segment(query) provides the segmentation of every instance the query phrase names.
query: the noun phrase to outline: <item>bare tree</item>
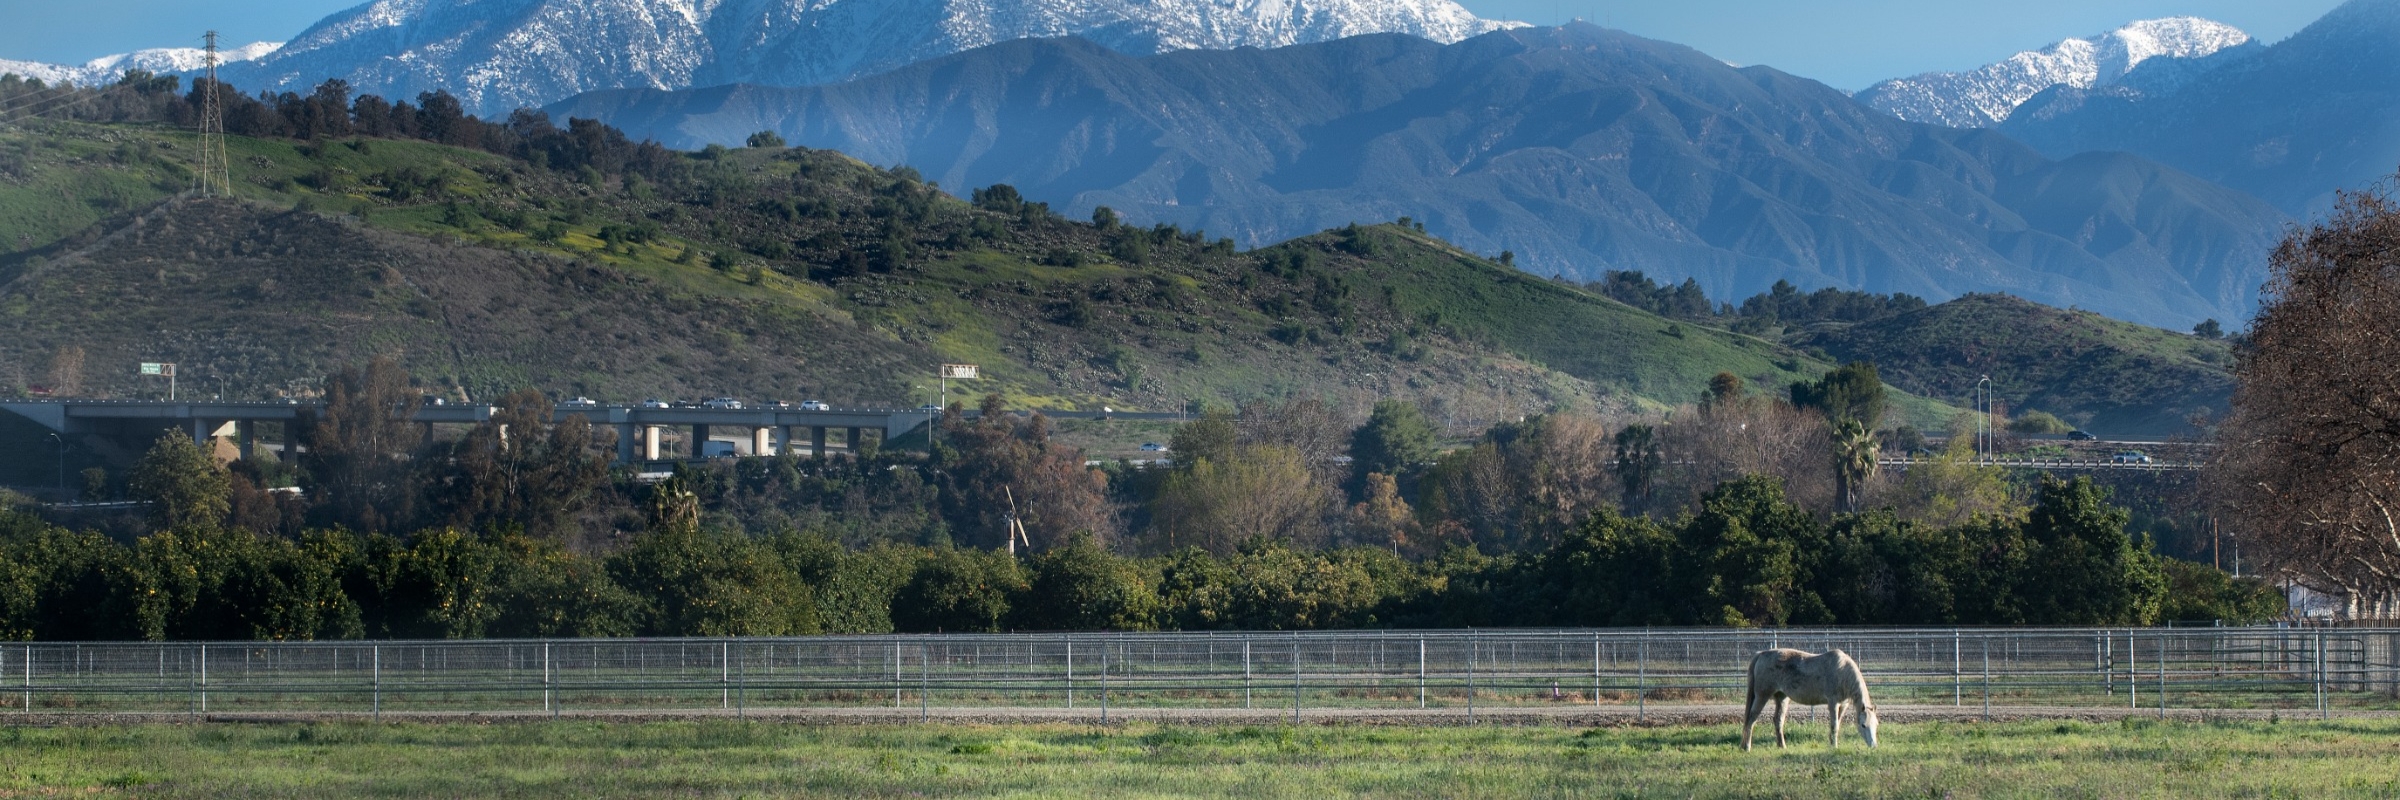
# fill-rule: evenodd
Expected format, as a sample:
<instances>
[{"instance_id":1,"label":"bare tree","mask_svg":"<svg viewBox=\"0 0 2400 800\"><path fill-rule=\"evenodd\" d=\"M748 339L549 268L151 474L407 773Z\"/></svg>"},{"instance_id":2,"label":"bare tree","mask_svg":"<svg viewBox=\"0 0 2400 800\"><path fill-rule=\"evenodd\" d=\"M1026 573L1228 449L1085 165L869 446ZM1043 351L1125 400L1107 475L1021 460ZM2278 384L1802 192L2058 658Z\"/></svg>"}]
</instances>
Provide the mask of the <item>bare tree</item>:
<instances>
[{"instance_id":1,"label":"bare tree","mask_svg":"<svg viewBox=\"0 0 2400 800\"><path fill-rule=\"evenodd\" d=\"M2254 321L2236 371L2237 386L2229 415L2220 427L2209 478L2230 530L2245 545L2245 554L2266 568L2346 593L2354 605L2384 599L2400 589L2400 368L2400 223L2400 205L2379 194L2344 194L2329 218L2291 234L2273 254L2265 304Z\"/></svg>"},{"instance_id":2,"label":"bare tree","mask_svg":"<svg viewBox=\"0 0 2400 800\"><path fill-rule=\"evenodd\" d=\"M324 521L365 531L389 531L412 520L411 494L406 485L409 456L421 442L410 421L419 399L405 371L389 357L376 357L363 369L346 369L327 380L323 415L304 422L307 451L301 461L315 482L311 492L330 519Z\"/></svg>"}]
</instances>

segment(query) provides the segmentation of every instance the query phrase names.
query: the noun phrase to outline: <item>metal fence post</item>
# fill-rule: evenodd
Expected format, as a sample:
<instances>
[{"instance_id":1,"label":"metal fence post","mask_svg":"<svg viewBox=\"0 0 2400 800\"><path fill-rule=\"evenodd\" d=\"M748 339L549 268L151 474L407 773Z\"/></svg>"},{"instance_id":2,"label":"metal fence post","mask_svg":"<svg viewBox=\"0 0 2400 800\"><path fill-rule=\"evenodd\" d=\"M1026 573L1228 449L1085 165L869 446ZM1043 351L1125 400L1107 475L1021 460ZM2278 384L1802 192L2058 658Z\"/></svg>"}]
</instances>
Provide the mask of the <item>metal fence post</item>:
<instances>
[{"instance_id":1,"label":"metal fence post","mask_svg":"<svg viewBox=\"0 0 2400 800\"><path fill-rule=\"evenodd\" d=\"M720 672L721 710L730 710L732 705L732 688L730 654L730 639L720 640Z\"/></svg>"},{"instance_id":2,"label":"metal fence post","mask_svg":"<svg viewBox=\"0 0 2400 800\"><path fill-rule=\"evenodd\" d=\"M23 656L23 684L22 711L29 715L32 710L31 692L32 684L33 665L32 646L29 644L24 647Z\"/></svg>"},{"instance_id":3,"label":"metal fence post","mask_svg":"<svg viewBox=\"0 0 2400 800\"><path fill-rule=\"evenodd\" d=\"M550 712L554 720L557 715L554 700L554 693L551 654L551 643L546 639L541 642L542 650L542 670L544 710Z\"/></svg>"},{"instance_id":4,"label":"metal fence post","mask_svg":"<svg viewBox=\"0 0 2400 800\"><path fill-rule=\"evenodd\" d=\"M903 690L901 641L895 639L892 644L892 672L894 692L893 697L893 706L896 710L902 707Z\"/></svg>"},{"instance_id":5,"label":"metal fence post","mask_svg":"<svg viewBox=\"0 0 2400 800\"><path fill-rule=\"evenodd\" d=\"M380 644L371 645L371 672L372 712L375 720L380 722L382 690L380 676Z\"/></svg>"},{"instance_id":6,"label":"metal fence post","mask_svg":"<svg viewBox=\"0 0 2400 800\"><path fill-rule=\"evenodd\" d=\"M1108 641L1103 638L1100 657L1100 673L1099 678L1101 702L1101 721L1104 726L1108 720L1109 687L1108 680L1110 647Z\"/></svg>"},{"instance_id":7,"label":"metal fence post","mask_svg":"<svg viewBox=\"0 0 2400 800\"><path fill-rule=\"evenodd\" d=\"M1647 658L1647 650L1649 642L1649 634L1645 628L1639 647L1639 653L1637 665L1637 719L1646 720L1646 706L1647 684L1646 680Z\"/></svg>"},{"instance_id":8,"label":"metal fence post","mask_svg":"<svg viewBox=\"0 0 2400 800\"><path fill-rule=\"evenodd\" d=\"M1293 722L1295 726L1300 724L1303 688L1302 679L1302 639L1296 630L1292 637L1293 687Z\"/></svg>"},{"instance_id":9,"label":"metal fence post","mask_svg":"<svg viewBox=\"0 0 2400 800\"><path fill-rule=\"evenodd\" d=\"M924 722L929 718L930 660L930 641L921 645L920 662L921 671L920 680L920 722Z\"/></svg>"},{"instance_id":10,"label":"metal fence post","mask_svg":"<svg viewBox=\"0 0 2400 800\"><path fill-rule=\"evenodd\" d=\"M2129 628L2127 643L2127 668L2128 678L2127 685L2129 697L2129 708L2138 710L2139 706L2138 695L2138 660L2137 633Z\"/></svg>"},{"instance_id":11,"label":"metal fence post","mask_svg":"<svg viewBox=\"0 0 2400 800\"><path fill-rule=\"evenodd\" d=\"M1072 638L1067 638L1065 643L1066 693L1067 708L1071 711L1074 707L1074 654Z\"/></svg>"},{"instance_id":12,"label":"metal fence post","mask_svg":"<svg viewBox=\"0 0 2400 800\"><path fill-rule=\"evenodd\" d=\"M1960 632L1955 627L1952 631L1954 652L1953 671L1954 695L1954 707L1963 706L1963 643Z\"/></svg>"},{"instance_id":13,"label":"metal fence post","mask_svg":"<svg viewBox=\"0 0 2400 800\"><path fill-rule=\"evenodd\" d=\"M1990 639L1988 634L1982 637L1982 720L1988 722L1990 719L1991 691L1991 657Z\"/></svg>"},{"instance_id":14,"label":"metal fence post","mask_svg":"<svg viewBox=\"0 0 2400 800\"><path fill-rule=\"evenodd\" d=\"M1427 670L1426 665L1426 640L1422 635L1417 638L1419 662L1418 689L1419 710L1426 708L1426 696L1427 692L1426 681Z\"/></svg>"},{"instance_id":15,"label":"metal fence post","mask_svg":"<svg viewBox=\"0 0 2400 800\"><path fill-rule=\"evenodd\" d=\"M1601 639L1599 633L1593 633L1593 646L1592 699L1596 710L1601 706L1601 662L1602 650Z\"/></svg>"},{"instance_id":16,"label":"metal fence post","mask_svg":"<svg viewBox=\"0 0 2400 800\"><path fill-rule=\"evenodd\" d=\"M1252 643L1250 636L1245 635L1243 639L1243 671L1244 709L1249 711L1253 706L1253 676Z\"/></svg>"},{"instance_id":17,"label":"metal fence post","mask_svg":"<svg viewBox=\"0 0 2400 800\"><path fill-rule=\"evenodd\" d=\"M197 673L198 677L197 688L198 713L207 714L207 656L206 643L198 645Z\"/></svg>"},{"instance_id":18,"label":"metal fence post","mask_svg":"<svg viewBox=\"0 0 2400 800\"><path fill-rule=\"evenodd\" d=\"M1467 647L1468 653L1466 679L1466 711L1471 724L1475 718L1475 668L1478 655L1475 637L1471 632L1467 639Z\"/></svg>"},{"instance_id":19,"label":"metal fence post","mask_svg":"<svg viewBox=\"0 0 2400 800\"><path fill-rule=\"evenodd\" d=\"M2315 669L2315 692L2321 719L2329 719L2329 707L2327 695L2326 677L2326 634L2323 629L2319 629L2316 636Z\"/></svg>"}]
</instances>

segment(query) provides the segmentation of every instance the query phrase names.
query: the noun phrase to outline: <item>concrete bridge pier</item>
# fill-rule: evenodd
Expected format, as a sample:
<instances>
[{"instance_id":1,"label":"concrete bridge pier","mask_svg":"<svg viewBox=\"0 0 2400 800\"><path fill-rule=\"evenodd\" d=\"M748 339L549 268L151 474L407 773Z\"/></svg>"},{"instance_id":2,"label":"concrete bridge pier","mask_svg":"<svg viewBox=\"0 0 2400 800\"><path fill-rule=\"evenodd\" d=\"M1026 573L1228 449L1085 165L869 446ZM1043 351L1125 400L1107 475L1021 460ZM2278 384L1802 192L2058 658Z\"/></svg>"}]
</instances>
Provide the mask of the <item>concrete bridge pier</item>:
<instances>
[{"instance_id":1,"label":"concrete bridge pier","mask_svg":"<svg viewBox=\"0 0 2400 800\"><path fill-rule=\"evenodd\" d=\"M772 427L761 426L752 428L752 456L767 456L772 450Z\"/></svg>"},{"instance_id":2,"label":"concrete bridge pier","mask_svg":"<svg viewBox=\"0 0 2400 800\"><path fill-rule=\"evenodd\" d=\"M210 442L215 426L210 425L207 420L195 417L190 422L189 428L195 444L205 452L210 451Z\"/></svg>"},{"instance_id":3,"label":"concrete bridge pier","mask_svg":"<svg viewBox=\"0 0 2400 800\"><path fill-rule=\"evenodd\" d=\"M655 425L643 425L642 429L643 449L643 457L645 461L656 461L661 459L661 426Z\"/></svg>"},{"instance_id":4,"label":"concrete bridge pier","mask_svg":"<svg viewBox=\"0 0 2400 800\"><path fill-rule=\"evenodd\" d=\"M250 420L237 420L235 424L238 443L239 458L246 461L255 461L257 453L256 430L257 422Z\"/></svg>"},{"instance_id":5,"label":"concrete bridge pier","mask_svg":"<svg viewBox=\"0 0 2400 800\"><path fill-rule=\"evenodd\" d=\"M810 434L810 455L814 458L821 459L825 456L826 446L826 428L819 426L812 426L809 428Z\"/></svg>"},{"instance_id":6,"label":"concrete bridge pier","mask_svg":"<svg viewBox=\"0 0 2400 800\"><path fill-rule=\"evenodd\" d=\"M618 463L631 463L634 459L637 433L636 426L630 423L621 423L614 426L616 435L616 446L617 454L616 459Z\"/></svg>"},{"instance_id":7,"label":"concrete bridge pier","mask_svg":"<svg viewBox=\"0 0 2400 800\"><path fill-rule=\"evenodd\" d=\"M706 445L711 440L711 427L706 424L694 424L692 428L693 432L691 440L687 444L687 452L686 457L695 459L703 457Z\"/></svg>"},{"instance_id":8,"label":"concrete bridge pier","mask_svg":"<svg viewBox=\"0 0 2400 800\"><path fill-rule=\"evenodd\" d=\"M848 427L845 434L845 446L851 458L859 458L863 452L862 427Z\"/></svg>"}]
</instances>

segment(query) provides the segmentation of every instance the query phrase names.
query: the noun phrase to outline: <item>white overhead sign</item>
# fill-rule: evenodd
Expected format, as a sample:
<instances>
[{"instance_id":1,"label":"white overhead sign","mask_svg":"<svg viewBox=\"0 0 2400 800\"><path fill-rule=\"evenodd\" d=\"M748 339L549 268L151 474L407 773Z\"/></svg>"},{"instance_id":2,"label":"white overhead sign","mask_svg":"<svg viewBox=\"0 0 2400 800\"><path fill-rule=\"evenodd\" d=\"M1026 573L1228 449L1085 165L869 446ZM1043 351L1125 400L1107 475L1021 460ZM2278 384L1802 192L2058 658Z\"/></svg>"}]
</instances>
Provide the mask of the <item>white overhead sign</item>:
<instances>
[{"instance_id":1,"label":"white overhead sign","mask_svg":"<svg viewBox=\"0 0 2400 800\"><path fill-rule=\"evenodd\" d=\"M942 379L954 379L971 380L979 378L978 365L966 364L945 364L940 367Z\"/></svg>"}]
</instances>

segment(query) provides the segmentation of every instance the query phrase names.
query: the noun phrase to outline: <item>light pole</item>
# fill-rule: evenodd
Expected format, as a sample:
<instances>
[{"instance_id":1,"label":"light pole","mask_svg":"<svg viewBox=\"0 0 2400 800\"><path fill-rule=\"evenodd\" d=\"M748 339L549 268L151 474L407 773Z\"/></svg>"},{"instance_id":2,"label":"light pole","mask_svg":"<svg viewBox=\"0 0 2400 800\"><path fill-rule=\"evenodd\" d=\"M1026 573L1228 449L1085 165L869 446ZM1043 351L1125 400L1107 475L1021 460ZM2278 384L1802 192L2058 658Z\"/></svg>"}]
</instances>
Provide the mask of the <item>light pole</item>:
<instances>
[{"instance_id":1,"label":"light pole","mask_svg":"<svg viewBox=\"0 0 2400 800\"><path fill-rule=\"evenodd\" d=\"M1975 446L1979 462L1986 456L1990 437L1988 429L1989 413L1989 386L1992 380L1986 375L1980 377L1977 386L1976 413L1976 437Z\"/></svg>"},{"instance_id":2,"label":"light pole","mask_svg":"<svg viewBox=\"0 0 2400 800\"><path fill-rule=\"evenodd\" d=\"M64 446L63 437L56 433L51 433L47 436L54 441L57 461L57 468L56 477L58 488L62 498L61 502L67 502L73 498L68 497L64 476L63 466Z\"/></svg>"}]
</instances>

